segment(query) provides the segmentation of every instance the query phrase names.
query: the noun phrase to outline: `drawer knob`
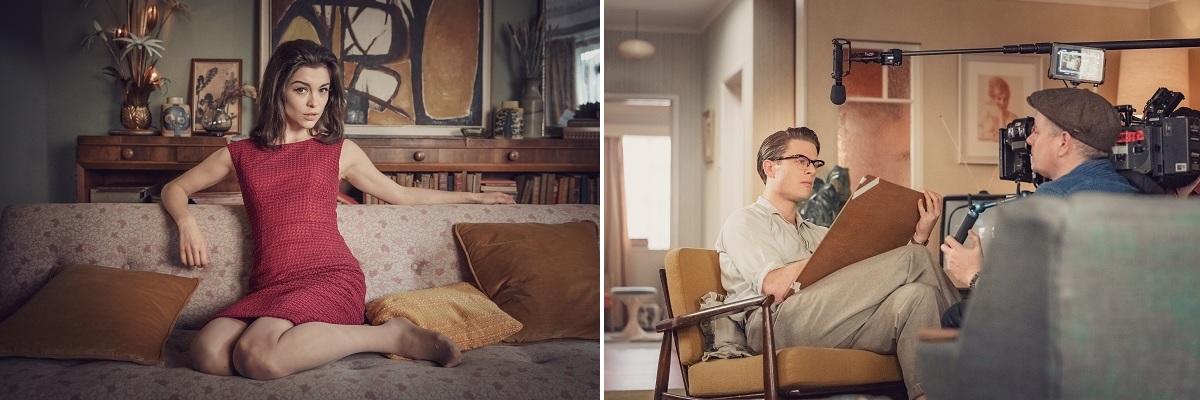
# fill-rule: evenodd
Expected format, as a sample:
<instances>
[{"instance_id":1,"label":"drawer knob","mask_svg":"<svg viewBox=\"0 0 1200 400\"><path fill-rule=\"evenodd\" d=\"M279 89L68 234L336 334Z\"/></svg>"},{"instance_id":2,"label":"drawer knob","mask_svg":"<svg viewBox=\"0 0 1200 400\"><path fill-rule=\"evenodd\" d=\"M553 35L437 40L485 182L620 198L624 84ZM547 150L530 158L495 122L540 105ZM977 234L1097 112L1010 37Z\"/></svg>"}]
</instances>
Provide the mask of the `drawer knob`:
<instances>
[{"instance_id":1,"label":"drawer knob","mask_svg":"<svg viewBox=\"0 0 1200 400\"><path fill-rule=\"evenodd\" d=\"M519 152L514 150L515 151L510 151L507 156L508 160L511 161L516 161L518 160L520 156Z\"/></svg>"},{"instance_id":2,"label":"drawer knob","mask_svg":"<svg viewBox=\"0 0 1200 400\"><path fill-rule=\"evenodd\" d=\"M124 159L128 159L132 158L134 154L133 149L128 147L125 147L121 149L121 157Z\"/></svg>"},{"instance_id":3,"label":"drawer knob","mask_svg":"<svg viewBox=\"0 0 1200 400\"><path fill-rule=\"evenodd\" d=\"M423 161L426 159L426 155L424 151L417 151L413 153L413 159L418 162Z\"/></svg>"}]
</instances>

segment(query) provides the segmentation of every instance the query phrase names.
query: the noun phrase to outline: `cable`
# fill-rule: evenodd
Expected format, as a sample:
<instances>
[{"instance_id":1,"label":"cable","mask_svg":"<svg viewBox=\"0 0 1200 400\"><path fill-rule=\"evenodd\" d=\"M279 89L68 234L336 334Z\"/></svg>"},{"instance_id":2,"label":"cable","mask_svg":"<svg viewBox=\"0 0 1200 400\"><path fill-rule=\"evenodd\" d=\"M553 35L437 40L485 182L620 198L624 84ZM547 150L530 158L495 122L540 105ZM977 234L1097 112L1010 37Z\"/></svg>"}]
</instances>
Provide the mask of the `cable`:
<instances>
[{"instance_id":1,"label":"cable","mask_svg":"<svg viewBox=\"0 0 1200 400\"><path fill-rule=\"evenodd\" d=\"M955 149L961 149L958 143L955 139L948 126L943 117L945 116L939 115L939 119L944 127L944 131L950 139L952 143L955 147ZM976 188L976 192L983 192L977 180L973 175L970 166L964 164L969 175Z\"/></svg>"}]
</instances>

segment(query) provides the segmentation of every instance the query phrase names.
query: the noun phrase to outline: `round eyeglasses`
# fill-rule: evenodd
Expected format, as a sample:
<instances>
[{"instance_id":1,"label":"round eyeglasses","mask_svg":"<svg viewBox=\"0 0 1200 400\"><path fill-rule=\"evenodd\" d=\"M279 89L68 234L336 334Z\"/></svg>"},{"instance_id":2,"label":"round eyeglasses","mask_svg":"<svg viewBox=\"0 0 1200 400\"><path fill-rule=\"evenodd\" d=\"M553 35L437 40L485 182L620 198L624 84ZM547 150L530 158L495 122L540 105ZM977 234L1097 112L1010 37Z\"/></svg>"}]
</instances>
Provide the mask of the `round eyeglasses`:
<instances>
[{"instance_id":1,"label":"round eyeglasses","mask_svg":"<svg viewBox=\"0 0 1200 400\"><path fill-rule=\"evenodd\" d=\"M770 160L775 162L792 159L796 160L798 164L801 168L805 168L811 165L815 168L820 168L825 165L825 161L821 160L813 160L804 155L798 154L778 157L770 159Z\"/></svg>"}]
</instances>

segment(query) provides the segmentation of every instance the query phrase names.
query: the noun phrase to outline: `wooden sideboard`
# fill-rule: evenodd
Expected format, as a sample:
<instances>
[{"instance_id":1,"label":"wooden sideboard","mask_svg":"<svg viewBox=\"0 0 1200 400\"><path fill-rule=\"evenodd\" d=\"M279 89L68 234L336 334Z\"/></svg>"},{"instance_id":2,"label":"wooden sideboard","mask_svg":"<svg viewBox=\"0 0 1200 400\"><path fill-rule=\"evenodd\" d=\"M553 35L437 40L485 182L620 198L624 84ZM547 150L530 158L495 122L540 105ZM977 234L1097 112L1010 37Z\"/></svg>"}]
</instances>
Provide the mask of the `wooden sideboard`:
<instances>
[{"instance_id":1,"label":"wooden sideboard","mask_svg":"<svg viewBox=\"0 0 1200 400\"><path fill-rule=\"evenodd\" d=\"M490 139L403 137L352 137L379 169L386 173L411 172L479 172L492 176L508 178L521 173L560 173L598 176L600 168L599 140L545 139ZM119 183L165 184L202 161L228 143L227 137L193 136L189 137L141 136L78 136L76 151L76 202L89 202L91 188ZM231 178L207 190L213 191L238 191L237 182Z\"/></svg>"}]
</instances>

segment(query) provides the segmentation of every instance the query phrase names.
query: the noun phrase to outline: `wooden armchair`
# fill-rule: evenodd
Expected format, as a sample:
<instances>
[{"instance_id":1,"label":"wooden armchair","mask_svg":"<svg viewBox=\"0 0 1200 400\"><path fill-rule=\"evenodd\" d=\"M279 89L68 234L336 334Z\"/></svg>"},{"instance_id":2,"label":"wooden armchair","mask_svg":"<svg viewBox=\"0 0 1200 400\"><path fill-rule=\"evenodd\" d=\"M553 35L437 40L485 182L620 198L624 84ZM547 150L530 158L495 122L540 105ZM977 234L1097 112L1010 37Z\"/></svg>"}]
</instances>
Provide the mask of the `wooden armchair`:
<instances>
[{"instance_id":1,"label":"wooden armchair","mask_svg":"<svg viewBox=\"0 0 1200 400\"><path fill-rule=\"evenodd\" d=\"M656 331L665 332L661 349L654 398L659 400L665 397L683 399L805 398L847 393L886 395L901 399L907 399L899 365L895 357L861 350L802 347L798 346L776 350L773 338L772 295L757 297L699 311L699 299L708 292L724 293L717 252L709 249L681 248L670 251L665 258L665 268L660 271L669 318L656 324ZM701 362L704 349L699 323L706 320L748 310L754 307L763 308L763 354L747 358L717 359ZM676 346L686 392L681 395L666 392L670 368L672 345Z\"/></svg>"}]
</instances>

